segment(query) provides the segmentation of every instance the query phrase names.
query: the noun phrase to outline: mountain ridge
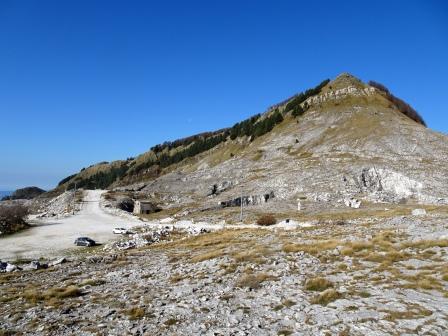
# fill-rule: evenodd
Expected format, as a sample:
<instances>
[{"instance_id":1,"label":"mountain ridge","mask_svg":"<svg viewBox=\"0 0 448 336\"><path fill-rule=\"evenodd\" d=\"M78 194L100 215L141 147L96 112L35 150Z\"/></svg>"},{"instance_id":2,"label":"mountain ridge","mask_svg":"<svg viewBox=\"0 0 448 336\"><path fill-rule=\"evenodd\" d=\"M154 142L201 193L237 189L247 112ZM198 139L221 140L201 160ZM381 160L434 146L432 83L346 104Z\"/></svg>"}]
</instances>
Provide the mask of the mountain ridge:
<instances>
[{"instance_id":1,"label":"mountain ridge","mask_svg":"<svg viewBox=\"0 0 448 336\"><path fill-rule=\"evenodd\" d=\"M81 171L62 180L56 189L59 193L62 189L71 189L75 187L75 182L78 187L95 188L105 188L156 178L171 166L214 148L221 143L238 138L249 136L251 142L258 136L271 132L276 125L282 122L285 116L291 115L295 117L300 117L307 111L310 105L324 103L323 99L340 98L345 95L355 96L355 94L366 95L372 94L378 90L347 73L343 73L331 81L327 79L314 88L295 95L280 103L272 106L265 112L251 117L233 126L210 132L205 132L173 141L153 146L150 150L134 158L100 163L81 170Z\"/></svg>"}]
</instances>

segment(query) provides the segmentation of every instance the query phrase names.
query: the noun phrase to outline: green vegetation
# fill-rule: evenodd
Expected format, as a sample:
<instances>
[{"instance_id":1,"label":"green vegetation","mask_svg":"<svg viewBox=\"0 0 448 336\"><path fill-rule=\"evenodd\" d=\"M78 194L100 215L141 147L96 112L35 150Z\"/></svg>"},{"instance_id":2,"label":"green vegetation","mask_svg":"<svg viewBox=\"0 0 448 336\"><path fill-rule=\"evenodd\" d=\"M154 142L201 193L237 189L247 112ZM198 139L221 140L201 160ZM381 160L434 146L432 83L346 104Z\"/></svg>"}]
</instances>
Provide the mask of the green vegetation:
<instances>
[{"instance_id":1,"label":"green vegetation","mask_svg":"<svg viewBox=\"0 0 448 336\"><path fill-rule=\"evenodd\" d=\"M74 174L69 176L68 176L60 181L58 184L58 186L62 185L69 181L77 175L78 174ZM85 170L84 167L83 170Z\"/></svg>"},{"instance_id":2,"label":"green vegetation","mask_svg":"<svg viewBox=\"0 0 448 336\"><path fill-rule=\"evenodd\" d=\"M92 189L97 188L105 189L116 181L128 176L133 176L144 172L155 177L159 175L162 169L170 166L209 150L230 139L246 136L253 140L270 132L275 126L283 121L283 116L278 107L263 115L259 114L253 116L228 128L223 129L213 132L206 132L178 140L165 142L151 148L152 154L143 162L136 164L136 160L129 160L129 158L118 167L112 167L108 170L98 172L86 178L80 178L77 174L69 176L60 181L58 187L68 182L68 189L74 188L76 182L78 188ZM287 102L286 109L282 112L286 115L290 110L293 116L299 116L306 111L299 105L308 98L319 93L322 88L330 81L326 80L317 86L295 96Z\"/></svg>"},{"instance_id":3,"label":"green vegetation","mask_svg":"<svg viewBox=\"0 0 448 336\"><path fill-rule=\"evenodd\" d=\"M322 88L330 82L330 80L328 79L322 82L317 86L314 88L308 90L297 95L293 98L287 103L285 108L285 112L287 112L291 111L292 115L295 117L302 115L306 110L307 108L306 106L305 109L301 107L301 104L306 101L309 97L319 94Z\"/></svg>"},{"instance_id":4,"label":"green vegetation","mask_svg":"<svg viewBox=\"0 0 448 336\"><path fill-rule=\"evenodd\" d=\"M84 179L75 178L68 186L69 189L73 189L75 187L75 183L78 188L93 189L97 188L102 189L106 188L118 179L119 179L125 175L129 167L125 164L123 164L118 167L114 167L110 168L107 172L99 172L93 175L88 178Z\"/></svg>"}]
</instances>

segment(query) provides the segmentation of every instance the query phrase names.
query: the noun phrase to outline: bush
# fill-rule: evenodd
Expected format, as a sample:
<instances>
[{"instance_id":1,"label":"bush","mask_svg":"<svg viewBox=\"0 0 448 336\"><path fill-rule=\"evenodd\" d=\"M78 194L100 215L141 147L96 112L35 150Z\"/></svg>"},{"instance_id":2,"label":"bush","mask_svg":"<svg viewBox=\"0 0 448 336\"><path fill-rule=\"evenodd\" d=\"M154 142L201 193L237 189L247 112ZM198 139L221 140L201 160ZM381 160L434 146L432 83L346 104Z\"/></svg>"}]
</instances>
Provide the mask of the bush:
<instances>
[{"instance_id":1,"label":"bush","mask_svg":"<svg viewBox=\"0 0 448 336\"><path fill-rule=\"evenodd\" d=\"M276 224L276 218L271 214L265 214L267 215L263 215L258 218L257 223L258 225L267 226Z\"/></svg>"},{"instance_id":2,"label":"bush","mask_svg":"<svg viewBox=\"0 0 448 336\"><path fill-rule=\"evenodd\" d=\"M19 204L13 205L4 205L0 206L0 233L12 233L24 228L27 226L25 219L29 212L28 208L24 206Z\"/></svg>"}]
</instances>

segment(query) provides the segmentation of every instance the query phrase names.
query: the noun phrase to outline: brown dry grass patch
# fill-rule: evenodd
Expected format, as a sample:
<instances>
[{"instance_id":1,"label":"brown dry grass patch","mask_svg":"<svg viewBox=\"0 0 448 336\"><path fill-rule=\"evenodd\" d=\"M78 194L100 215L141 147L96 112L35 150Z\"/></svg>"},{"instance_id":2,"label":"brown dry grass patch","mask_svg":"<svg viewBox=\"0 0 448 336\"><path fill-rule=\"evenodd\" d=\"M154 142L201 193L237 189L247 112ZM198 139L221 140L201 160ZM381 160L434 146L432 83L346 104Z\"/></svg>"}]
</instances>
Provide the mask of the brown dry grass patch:
<instances>
[{"instance_id":1,"label":"brown dry grass patch","mask_svg":"<svg viewBox=\"0 0 448 336\"><path fill-rule=\"evenodd\" d=\"M321 277L317 277L315 278L311 278L306 280L304 287L306 290L313 291L323 291L329 288L334 286L333 283L326 279Z\"/></svg>"},{"instance_id":2,"label":"brown dry grass patch","mask_svg":"<svg viewBox=\"0 0 448 336\"><path fill-rule=\"evenodd\" d=\"M258 273L256 274L250 274L244 275L237 281L236 286L237 287L241 288L246 287L253 289L255 289L260 288L262 283L266 281L274 280L277 279L273 276L266 273Z\"/></svg>"}]
</instances>

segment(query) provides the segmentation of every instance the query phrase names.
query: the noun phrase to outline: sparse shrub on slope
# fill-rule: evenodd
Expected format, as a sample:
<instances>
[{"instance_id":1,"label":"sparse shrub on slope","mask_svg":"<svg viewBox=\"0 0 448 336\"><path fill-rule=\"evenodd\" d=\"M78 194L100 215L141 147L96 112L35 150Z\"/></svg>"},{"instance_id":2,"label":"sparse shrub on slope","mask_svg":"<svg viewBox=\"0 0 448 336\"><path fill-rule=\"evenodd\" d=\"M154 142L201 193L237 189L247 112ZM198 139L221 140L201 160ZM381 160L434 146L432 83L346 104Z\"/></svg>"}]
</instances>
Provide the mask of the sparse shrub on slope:
<instances>
[{"instance_id":1,"label":"sparse shrub on slope","mask_svg":"<svg viewBox=\"0 0 448 336\"><path fill-rule=\"evenodd\" d=\"M393 95L384 85L374 81L370 81L367 83L371 86L376 88L385 94L386 98L397 107L400 112L407 116L411 119L421 124L426 127L426 124L422 117L418 114L419 113L408 104L399 98Z\"/></svg>"},{"instance_id":2,"label":"sparse shrub on slope","mask_svg":"<svg viewBox=\"0 0 448 336\"><path fill-rule=\"evenodd\" d=\"M257 221L257 224L263 226L268 226L276 224L276 218L271 214L266 214L261 216L260 216Z\"/></svg>"}]
</instances>

